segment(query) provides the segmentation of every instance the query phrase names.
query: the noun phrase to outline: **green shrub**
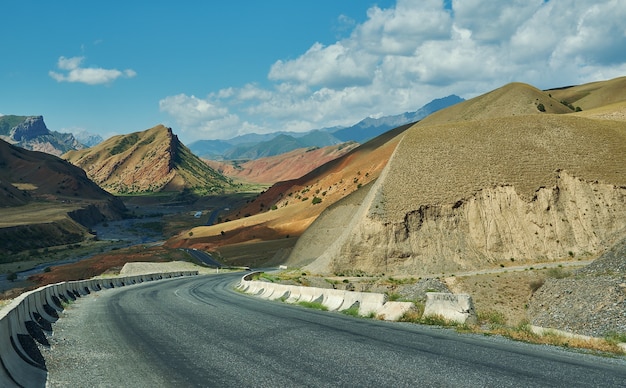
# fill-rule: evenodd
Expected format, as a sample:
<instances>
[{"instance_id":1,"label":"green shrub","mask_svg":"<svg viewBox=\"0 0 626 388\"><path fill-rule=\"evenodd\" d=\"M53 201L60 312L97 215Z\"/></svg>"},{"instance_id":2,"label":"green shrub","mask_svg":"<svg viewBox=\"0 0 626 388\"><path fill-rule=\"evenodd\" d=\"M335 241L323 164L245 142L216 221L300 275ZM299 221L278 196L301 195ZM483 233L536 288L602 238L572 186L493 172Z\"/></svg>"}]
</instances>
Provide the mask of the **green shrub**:
<instances>
[{"instance_id":1,"label":"green shrub","mask_svg":"<svg viewBox=\"0 0 626 388\"><path fill-rule=\"evenodd\" d=\"M359 317L359 307L357 306L353 306L349 308L341 311L344 314L355 317Z\"/></svg>"},{"instance_id":2,"label":"green shrub","mask_svg":"<svg viewBox=\"0 0 626 388\"><path fill-rule=\"evenodd\" d=\"M608 342L612 344L622 343L626 343L626 333L621 333L613 331L611 331L606 334L604 338Z\"/></svg>"},{"instance_id":3,"label":"green shrub","mask_svg":"<svg viewBox=\"0 0 626 388\"><path fill-rule=\"evenodd\" d=\"M482 312L478 314L478 320L483 323L489 324L493 326L501 326L506 324L506 318L502 312L494 311L493 310Z\"/></svg>"},{"instance_id":4,"label":"green shrub","mask_svg":"<svg viewBox=\"0 0 626 388\"><path fill-rule=\"evenodd\" d=\"M298 302L298 305L309 308L311 308L323 311L327 311L329 309L320 302L311 302L301 301L303 302Z\"/></svg>"}]
</instances>

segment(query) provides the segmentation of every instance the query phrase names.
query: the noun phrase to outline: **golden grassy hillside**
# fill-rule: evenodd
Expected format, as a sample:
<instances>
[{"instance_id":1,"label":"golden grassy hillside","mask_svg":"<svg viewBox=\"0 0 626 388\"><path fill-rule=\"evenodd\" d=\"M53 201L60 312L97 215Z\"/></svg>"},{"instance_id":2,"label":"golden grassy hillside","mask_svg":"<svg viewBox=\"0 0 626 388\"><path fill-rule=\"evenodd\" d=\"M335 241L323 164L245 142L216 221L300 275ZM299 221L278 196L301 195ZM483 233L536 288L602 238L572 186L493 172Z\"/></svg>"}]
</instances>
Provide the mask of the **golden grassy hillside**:
<instances>
[{"instance_id":1,"label":"golden grassy hillside","mask_svg":"<svg viewBox=\"0 0 626 388\"><path fill-rule=\"evenodd\" d=\"M525 115L540 115L546 113L554 113L559 114L572 112L572 110L544 92L530 85L522 83L511 83L483 95L460 103L430 115L420 122L420 126L439 124L450 122L459 122L486 119L497 117L503 117ZM544 112L540 110L539 104L543 104Z\"/></svg>"},{"instance_id":2,"label":"golden grassy hillside","mask_svg":"<svg viewBox=\"0 0 626 388\"><path fill-rule=\"evenodd\" d=\"M390 219L401 220L407 212L423 205L454 203L474 195L482 189L498 186L514 186L517 192L529 200L539 188L553 186L559 170L564 170L570 174L584 180L597 181L626 187L626 128L623 122L592 119L567 115L542 115L500 117L482 120L434 125L417 124L407 132L397 151L389 172L390 177L382 188L385 199L383 205Z\"/></svg>"},{"instance_id":3,"label":"golden grassy hillside","mask_svg":"<svg viewBox=\"0 0 626 388\"><path fill-rule=\"evenodd\" d=\"M351 209L351 216L343 216L343 229L336 228L339 217L323 217L306 232L312 242L326 230L336 229L335 237L324 240L327 249L304 268L319 273L356 269L370 273L420 274L493 268L512 261L530 263L561 260L580 255L586 257L600 252L626 235L626 224L622 218L626 213L626 128L623 120L607 120L610 110L602 111L603 117L585 111L578 113L545 92L524 84L514 83L436 113L408 129L384 171L358 209ZM289 262L305 253L294 248ZM622 107L621 103L609 99L613 107ZM342 216L339 208L331 210Z\"/></svg>"},{"instance_id":4,"label":"golden grassy hillside","mask_svg":"<svg viewBox=\"0 0 626 388\"><path fill-rule=\"evenodd\" d=\"M626 101L626 77L621 77L610 80L595 82L581 85L547 90L546 93L550 95L555 99L559 101L564 101L575 106L579 106L583 111L607 106L622 101Z\"/></svg>"}]
</instances>

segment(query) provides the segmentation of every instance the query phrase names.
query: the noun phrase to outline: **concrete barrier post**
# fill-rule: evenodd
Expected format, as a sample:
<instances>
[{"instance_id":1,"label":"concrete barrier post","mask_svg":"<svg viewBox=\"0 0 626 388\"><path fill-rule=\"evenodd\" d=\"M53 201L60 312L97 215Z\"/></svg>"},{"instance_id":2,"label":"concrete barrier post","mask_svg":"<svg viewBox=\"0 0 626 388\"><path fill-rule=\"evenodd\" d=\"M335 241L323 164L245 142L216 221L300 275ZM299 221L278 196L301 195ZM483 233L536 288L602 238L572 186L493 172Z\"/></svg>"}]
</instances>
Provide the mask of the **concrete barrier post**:
<instances>
[{"instance_id":1,"label":"concrete barrier post","mask_svg":"<svg viewBox=\"0 0 626 388\"><path fill-rule=\"evenodd\" d=\"M466 294L455 294L434 292L425 293L427 297L423 316L440 316L445 319L450 321L454 321L462 324L467 323L471 324L476 322L476 315L471 296Z\"/></svg>"}]
</instances>

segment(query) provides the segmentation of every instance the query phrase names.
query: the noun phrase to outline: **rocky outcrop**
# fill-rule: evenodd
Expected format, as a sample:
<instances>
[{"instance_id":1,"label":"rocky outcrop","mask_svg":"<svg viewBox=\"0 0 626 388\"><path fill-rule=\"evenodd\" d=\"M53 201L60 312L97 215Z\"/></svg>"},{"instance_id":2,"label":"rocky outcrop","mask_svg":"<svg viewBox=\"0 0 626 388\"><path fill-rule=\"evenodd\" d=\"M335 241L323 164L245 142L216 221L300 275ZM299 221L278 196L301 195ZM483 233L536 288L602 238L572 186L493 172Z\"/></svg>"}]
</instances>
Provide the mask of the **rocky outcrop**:
<instances>
[{"instance_id":1,"label":"rocky outcrop","mask_svg":"<svg viewBox=\"0 0 626 388\"><path fill-rule=\"evenodd\" d=\"M543 327L556 329L594 337L601 337L614 333L626 333L626 239L616 245L591 264L579 270L567 277L559 279L553 278L547 279L544 285L537 290L529 302L527 312L532 324Z\"/></svg>"},{"instance_id":2,"label":"rocky outcrop","mask_svg":"<svg viewBox=\"0 0 626 388\"><path fill-rule=\"evenodd\" d=\"M513 259L519 264L557 260L570 257L588 256L604 251L619 239L626 236L626 188L592 182L585 182L562 171L553 187L539 189L531 200L526 200L511 186L501 186L482 190L470 198L446 205L421 206L407 214L402 222L392 223L377 217L374 202L370 202L371 208L340 235L333 244L335 249L329 249L307 268L320 272L333 272L349 269L357 269L369 272L400 273L449 273L495 266Z\"/></svg>"},{"instance_id":3,"label":"rocky outcrop","mask_svg":"<svg viewBox=\"0 0 626 388\"><path fill-rule=\"evenodd\" d=\"M50 132L46 126L43 120L43 116L31 116L25 118L23 122L12 128L10 132L10 137L16 141L25 141L33 139L39 136L46 135Z\"/></svg>"}]
</instances>

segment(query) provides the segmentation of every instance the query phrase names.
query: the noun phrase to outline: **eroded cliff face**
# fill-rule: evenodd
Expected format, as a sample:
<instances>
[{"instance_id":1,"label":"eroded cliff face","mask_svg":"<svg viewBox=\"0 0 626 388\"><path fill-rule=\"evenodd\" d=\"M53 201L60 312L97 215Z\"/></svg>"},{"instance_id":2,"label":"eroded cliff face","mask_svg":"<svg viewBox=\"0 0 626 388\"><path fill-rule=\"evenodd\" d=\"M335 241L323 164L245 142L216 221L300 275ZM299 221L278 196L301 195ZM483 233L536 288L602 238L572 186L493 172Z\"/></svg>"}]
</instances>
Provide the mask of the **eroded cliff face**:
<instances>
[{"instance_id":1,"label":"eroded cliff face","mask_svg":"<svg viewBox=\"0 0 626 388\"><path fill-rule=\"evenodd\" d=\"M585 182L562 172L558 175L554 187L539 188L529 201L518 194L513 186L501 186L485 189L468 198L450 204L429 206L423 205L407 214L401 222L388 222L377 214L375 200L362 205L368 207L325 253L307 268L319 272L333 272L353 269L373 273L414 273L429 274L450 273L494 267L507 263L524 264L590 256L601 252L626 235L626 188L594 182Z\"/></svg>"}]
</instances>

